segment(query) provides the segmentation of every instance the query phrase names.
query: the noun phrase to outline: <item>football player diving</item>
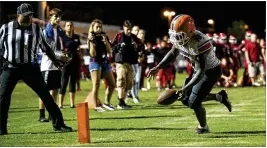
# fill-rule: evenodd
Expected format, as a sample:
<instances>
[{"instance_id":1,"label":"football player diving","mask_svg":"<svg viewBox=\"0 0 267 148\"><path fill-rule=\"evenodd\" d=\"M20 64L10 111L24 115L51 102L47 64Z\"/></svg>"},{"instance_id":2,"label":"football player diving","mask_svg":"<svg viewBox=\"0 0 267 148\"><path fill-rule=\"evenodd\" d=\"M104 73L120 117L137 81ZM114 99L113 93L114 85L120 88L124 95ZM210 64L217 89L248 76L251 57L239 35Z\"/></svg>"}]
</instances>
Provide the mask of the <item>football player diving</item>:
<instances>
[{"instance_id":1,"label":"football player diving","mask_svg":"<svg viewBox=\"0 0 267 148\"><path fill-rule=\"evenodd\" d=\"M197 30L193 19L190 15L182 14L177 16L172 20L169 31L170 41L173 45L172 49L171 49L159 64L151 69L148 74L149 78L153 77L158 71L160 69L166 65L174 61L179 53L188 60L192 66L194 70L190 76L186 79L184 84L182 88L176 91L177 96L177 100L182 101L183 104L193 109L197 118L199 125L196 129L197 134L209 133L209 130L206 119L206 111L201 102L213 100L218 101L226 106L230 113L232 109L231 103L228 98L228 95L225 90L221 90L220 92L216 93L210 93L216 82L220 79L222 72L220 65L220 60L216 57L211 40L206 35L201 32Z\"/></svg>"}]
</instances>

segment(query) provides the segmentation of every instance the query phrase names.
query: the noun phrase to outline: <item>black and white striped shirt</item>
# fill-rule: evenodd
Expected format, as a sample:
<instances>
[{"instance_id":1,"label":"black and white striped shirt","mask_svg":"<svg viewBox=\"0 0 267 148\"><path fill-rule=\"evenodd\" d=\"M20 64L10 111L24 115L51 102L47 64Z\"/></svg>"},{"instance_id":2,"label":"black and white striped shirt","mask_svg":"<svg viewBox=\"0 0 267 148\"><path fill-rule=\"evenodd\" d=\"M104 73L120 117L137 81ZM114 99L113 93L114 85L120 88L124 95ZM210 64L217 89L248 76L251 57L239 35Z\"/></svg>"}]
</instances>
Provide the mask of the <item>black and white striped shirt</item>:
<instances>
[{"instance_id":1,"label":"black and white striped shirt","mask_svg":"<svg viewBox=\"0 0 267 148\"><path fill-rule=\"evenodd\" d=\"M15 20L3 25L2 26L0 30L0 52L6 61L7 61L14 66L19 64L23 64L36 62L37 58L37 52L38 46L42 44L43 46L39 46L41 47L46 47L41 49L45 52L49 55L48 56L52 58L52 61L56 60L55 59L54 53L52 52L51 48L46 42L43 35L42 31L38 25L33 23L28 27L26 28L22 28L19 24L17 20Z\"/></svg>"}]
</instances>

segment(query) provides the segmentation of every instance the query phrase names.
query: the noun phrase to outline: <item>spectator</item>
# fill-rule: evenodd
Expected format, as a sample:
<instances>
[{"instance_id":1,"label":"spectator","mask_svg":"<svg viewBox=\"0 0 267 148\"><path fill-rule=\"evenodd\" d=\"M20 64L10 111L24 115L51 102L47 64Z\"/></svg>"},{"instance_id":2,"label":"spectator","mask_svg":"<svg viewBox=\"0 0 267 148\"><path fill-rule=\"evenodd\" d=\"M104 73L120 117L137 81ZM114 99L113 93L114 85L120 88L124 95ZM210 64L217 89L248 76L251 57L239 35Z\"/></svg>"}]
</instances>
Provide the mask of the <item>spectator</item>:
<instances>
[{"instance_id":1,"label":"spectator","mask_svg":"<svg viewBox=\"0 0 267 148\"><path fill-rule=\"evenodd\" d=\"M205 34L207 35L209 39L213 41L212 38L213 40L213 35L210 33Z\"/></svg>"},{"instance_id":2,"label":"spectator","mask_svg":"<svg viewBox=\"0 0 267 148\"><path fill-rule=\"evenodd\" d=\"M260 45L262 49L262 53L264 62L264 71L266 71L266 43L264 39L261 39L260 41ZM266 83L266 72L264 76L264 80Z\"/></svg>"},{"instance_id":3,"label":"spectator","mask_svg":"<svg viewBox=\"0 0 267 148\"><path fill-rule=\"evenodd\" d=\"M259 71L262 78L264 81L264 73L263 60L260 60L264 58L264 57L262 54L262 49L260 45L256 42L257 38L257 36L254 32L251 36L251 40L250 42L246 44L245 49L245 55L248 66L248 73L251 80L253 86L261 86L257 81L256 83L257 73ZM265 86L265 81L264 84Z\"/></svg>"},{"instance_id":4,"label":"spectator","mask_svg":"<svg viewBox=\"0 0 267 148\"><path fill-rule=\"evenodd\" d=\"M117 79L117 83L118 96L119 102L117 106L118 109L128 109L132 107L130 106L125 103L126 93L128 91L132 88L133 84L133 69L131 65L133 64L137 64L138 62L138 51L137 44L139 44L139 40L138 39L135 35L131 33L132 27L132 23L128 20L126 20L123 24L123 32L117 34L114 39L112 43L113 53L114 51L115 57L116 69Z\"/></svg>"},{"instance_id":5,"label":"spectator","mask_svg":"<svg viewBox=\"0 0 267 148\"><path fill-rule=\"evenodd\" d=\"M223 58L221 62L222 72L222 74L221 78L218 83L219 85L220 86L227 87L225 88L234 86L236 87L237 85L233 82L236 82L236 75L234 73L233 68L229 62L228 62L226 58Z\"/></svg>"},{"instance_id":6,"label":"spectator","mask_svg":"<svg viewBox=\"0 0 267 148\"><path fill-rule=\"evenodd\" d=\"M47 42L50 46L54 47L53 49L56 55L61 55L63 54L61 50L64 48L63 45L62 39L64 35L64 31L60 28L59 24L61 19L62 13L61 9L55 8L49 12L49 16L50 22L47 24L45 29L43 30L45 38ZM48 57L47 55L43 55L42 57L41 66L41 70L43 77L54 100L56 103L59 88L61 87L61 70L58 69ZM40 113L40 122L48 122L45 118L44 105L42 101L40 99L39 103ZM59 106L61 109L64 107L59 104Z\"/></svg>"},{"instance_id":7,"label":"spectator","mask_svg":"<svg viewBox=\"0 0 267 148\"><path fill-rule=\"evenodd\" d=\"M244 61L242 62L241 63L243 68L244 66L244 71L242 76L239 78L238 83L239 86L250 86L252 85L251 81L249 77L248 68L248 66L245 56L246 55L242 53L245 53L245 48L246 44L250 42L252 32L250 31L246 31L245 34L245 40L242 40L240 45L238 46L238 50L242 51L241 56L240 54L241 61Z\"/></svg>"},{"instance_id":8,"label":"spectator","mask_svg":"<svg viewBox=\"0 0 267 148\"><path fill-rule=\"evenodd\" d=\"M260 41L260 45L262 49L262 53L264 62L264 71L266 71L266 43L264 39L261 39Z\"/></svg>"},{"instance_id":9,"label":"spectator","mask_svg":"<svg viewBox=\"0 0 267 148\"><path fill-rule=\"evenodd\" d=\"M72 58L72 59L69 64L63 67L62 71L61 82L61 86L59 96L59 106L63 106L63 103L66 91L67 86L69 81L70 81L69 89L70 101L70 106L71 108L75 108L75 104L74 102L75 98L76 86L79 70L80 60L78 53L78 49L81 43L78 35L74 34L74 29L73 22L69 21L67 21L64 25L65 35L63 38L64 48L65 46L64 52L67 56Z\"/></svg>"},{"instance_id":10,"label":"spectator","mask_svg":"<svg viewBox=\"0 0 267 148\"><path fill-rule=\"evenodd\" d=\"M155 65L155 57L152 51L153 50L154 50L151 43L149 42L147 42L147 48L145 52L146 60L146 67L145 74L147 77L147 74L151 68L153 68ZM147 82L147 88L148 90L152 88L151 87L150 80L152 79L148 79Z\"/></svg>"},{"instance_id":11,"label":"spectator","mask_svg":"<svg viewBox=\"0 0 267 148\"><path fill-rule=\"evenodd\" d=\"M103 24L101 20L96 19L91 22L89 29L88 36L88 42L90 57L89 70L90 72L93 85L92 94L93 104L95 104L95 110L98 112L102 112L106 111L97 102L97 101L99 94L99 90L101 78L102 74L105 80L106 78L107 86L105 96L105 102L102 106L108 110L115 110L114 106L110 102L113 92L115 88L115 82L114 77L112 73L111 68L108 61L107 53L111 53L111 47L108 36L103 32L102 28Z\"/></svg>"},{"instance_id":12,"label":"spectator","mask_svg":"<svg viewBox=\"0 0 267 148\"><path fill-rule=\"evenodd\" d=\"M159 37L157 38L156 39L156 44L152 47L153 49L161 47L160 46L161 39Z\"/></svg>"},{"instance_id":13,"label":"spectator","mask_svg":"<svg viewBox=\"0 0 267 148\"><path fill-rule=\"evenodd\" d=\"M213 36L212 41L213 39L213 45L219 44L219 35L216 33L214 33Z\"/></svg>"},{"instance_id":14,"label":"spectator","mask_svg":"<svg viewBox=\"0 0 267 148\"><path fill-rule=\"evenodd\" d=\"M137 36L138 32L139 32L140 28L139 26L133 26L132 28L132 32L131 30L132 34L133 34Z\"/></svg>"},{"instance_id":15,"label":"spectator","mask_svg":"<svg viewBox=\"0 0 267 148\"><path fill-rule=\"evenodd\" d=\"M237 40L235 36L236 35L230 35L229 38L229 44L230 42L229 46L231 51L232 51L233 67L233 71L236 76L237 76L239 68L241 67L241 63L240 54L242 53L241 49L240 51L237 44Z\"/></svg>"},{"instance_id":16,"label":"spectator","mask_svg":"<svg viewBox=\"0 0 267 148\"><path fill-rule=\"evenodd\" d=\"M133 69L133 78L134 76L133 86L131 90L131 95L130 95L133 99L134 104L135 103L139 103L140 100L139 95L139 88L141 76L141 63L143 59L143 55L144 45L141 40L137 35L139 34L139 30L140 30L139 26L134 26L132 29L132 34L136 36L138 41L141 44L138 44L139 51L138 54L138 62L135 64L133 64L131 65ZM143 31L143 35L144 37L144 33Z\"/></svg>"},{"instance_id":17,"label":"spectator","mask_svg":"<svg viewBox=\"0 0 267 148\"><path fill-rule=\"evenodd\" d=\"M159 70L156 77L156 86L158 91L159 91L163 88L167 88L168 83L169 85L168 89L169 88L172 86L170 86L170 82L173 76L172 68L171 64L168 64L167 66ZM161 47L153 50L152 51L155 56L156 63L159 63L170 50L171 49L167 47L167 45L166 41L162 40L161 43Z\"/></svg>"},{"instance_id":18,"label":"spectator","mask_svg":"<svg viewBox=\"0 0 267 148\"><path fill-rule=\"evenodd\" d=\"M140 49L138 62L140 66L140 70L141 68L140 73L141 73L140 76L140 82L138 87L143 91L147 91L147 87L146 89L144 86L145 70L146 66L145 48L145 31L146 30L140 29L137 36L141 41L143 43L139 45Z\"/></svg>"},{"instance_id":19,"label":"spectator","mask_svg":"<svg viewBox=\"0 0 267 148\"><path fill-rule=\"evenodd\" d=\"M167 43L167 48L171 48L172 47L172 43L171 45L169 37L168 35L164 35L162 39L163 40Z\"/></svg>"}]
</instances>

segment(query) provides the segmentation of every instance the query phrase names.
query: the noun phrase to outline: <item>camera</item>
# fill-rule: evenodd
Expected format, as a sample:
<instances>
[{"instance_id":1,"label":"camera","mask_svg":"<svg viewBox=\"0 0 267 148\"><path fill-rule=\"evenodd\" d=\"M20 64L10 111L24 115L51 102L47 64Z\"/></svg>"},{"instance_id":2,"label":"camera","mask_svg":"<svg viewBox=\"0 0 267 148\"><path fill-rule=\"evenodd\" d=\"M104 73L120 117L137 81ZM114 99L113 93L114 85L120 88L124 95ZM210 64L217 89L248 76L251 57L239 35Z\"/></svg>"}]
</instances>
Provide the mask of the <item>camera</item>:
<instances>
[{"instance_id":1,"label":"camera","mask_svg":"<svg viewBox=\"0 0 267 148\"><path fill-rule=\"evenodd\" d=\"M98 33L92 32L90 32L94 37L99 36L105 35L107 33L103 32Z\"/></svg>"},{"instance_id":2,"label":"camera","mask_svg":"<svg viewBox=\"0 0 267 148\"><path fill-rule=\"evenodd\" d=\"M89 32L92 34L92 38L88 40L93 42L96 43L96 37L101 37L107 33L103 32L97 33L93 32Z\"/></svg>"}]
</instances>

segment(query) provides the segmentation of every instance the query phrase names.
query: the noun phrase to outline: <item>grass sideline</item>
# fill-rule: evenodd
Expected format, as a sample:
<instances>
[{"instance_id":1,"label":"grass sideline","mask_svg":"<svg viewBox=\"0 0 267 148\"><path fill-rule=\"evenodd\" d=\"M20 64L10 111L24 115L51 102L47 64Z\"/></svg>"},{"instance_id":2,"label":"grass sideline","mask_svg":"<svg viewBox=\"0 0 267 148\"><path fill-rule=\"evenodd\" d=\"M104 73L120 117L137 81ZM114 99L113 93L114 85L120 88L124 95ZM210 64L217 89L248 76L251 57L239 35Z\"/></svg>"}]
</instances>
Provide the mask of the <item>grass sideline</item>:
<instances>
[{"instance_id":1,"label":"grass sideline","mask_svg":"<svg viewBox=\"0 0 267 148\"><path fill-rule=\"evenodd\" d=\"M150 91L144 92L140 91L140 97L143 103L137 104L129 103L134 106L132 110L123 110L107 111L103 113L98 113L92 110L89 110L90 117L91 137L92 144L78 144L77 133L76 109L69 108L69 102L66 96L64 109L62 111L66 124L72 127L76 131L69 133L59 133L52 130L51 122L47 123L41 123L37 121L39 117L38 102L38 97L30 88L23 83L19 83L16 87L12 96L11 107L9 113L8 135L4 136L0 136L1 146L7 147L12 146L20 147L31 146L54 146L52 147L66 146L70 147L74 146L93 147L97 146L112 147L142 147L146 146L153 147L163 146L182 147L190 147L199 146L204 147L208 146L217 147L237 147L241 146L250 147L265 147L266 145L266 102L265 87L258 87L232 88L226 89L233 104L233 109L232 114L228 112L225 106L216 101L205 102L204 105L206 107L208 124L212 133L201 135L194 134L194 129L198 124L192 110L183 106L180 101L168 106L156 105L156 99L159 94L154 87ZM77 93L76 103L83 101L85 97L91 89L91 81L81 81L82 91ZM177 84L181 86L186 74L177 74ZM117 105L117 92L114 93L112 100L113 105ZM104 93L102 84L100 94L100 98L103 100ZM214 88L212 92L217 92L222 88ZM152 85L155 86L153 81Z\"/></svg>"}]
</instances>

